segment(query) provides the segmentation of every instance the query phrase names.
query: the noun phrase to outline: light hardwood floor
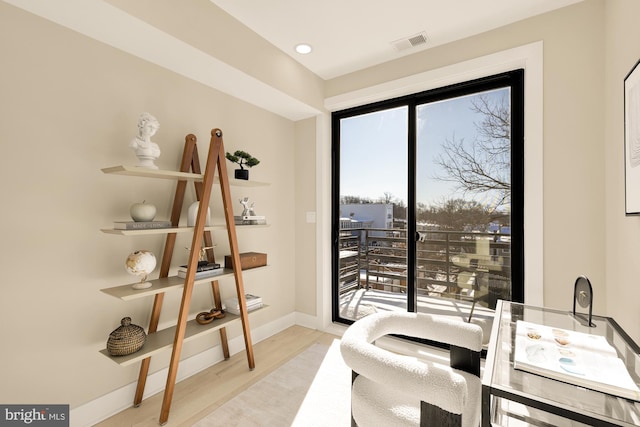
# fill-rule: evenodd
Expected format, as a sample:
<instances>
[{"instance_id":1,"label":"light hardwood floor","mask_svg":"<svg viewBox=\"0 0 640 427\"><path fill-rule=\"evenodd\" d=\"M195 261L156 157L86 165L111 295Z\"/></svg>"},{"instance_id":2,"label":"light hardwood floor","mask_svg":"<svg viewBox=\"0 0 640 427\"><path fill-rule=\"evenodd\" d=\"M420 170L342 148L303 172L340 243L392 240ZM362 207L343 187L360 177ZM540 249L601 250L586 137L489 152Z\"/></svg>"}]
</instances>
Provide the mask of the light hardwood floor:
<instances>
[{"instance_id":1,"label":"light hardwood floor","mask_svg":"<svg viewBox=\"0 0 640 427\"><path fill-rule=\"evenodd\" d=\"M315 343L330 345L333 340L340 337L299 326L293 326L253 346L256 366L252 372L248 370L246 355L244 351L197 374L176 384L171 410L167 427L187 427L199 420ZM148 426L159 426L158 420L163 394L159 393L141 402L143 403L137 408L132 407L96 425L101 427Z\"/></svg>"}]
</instances>

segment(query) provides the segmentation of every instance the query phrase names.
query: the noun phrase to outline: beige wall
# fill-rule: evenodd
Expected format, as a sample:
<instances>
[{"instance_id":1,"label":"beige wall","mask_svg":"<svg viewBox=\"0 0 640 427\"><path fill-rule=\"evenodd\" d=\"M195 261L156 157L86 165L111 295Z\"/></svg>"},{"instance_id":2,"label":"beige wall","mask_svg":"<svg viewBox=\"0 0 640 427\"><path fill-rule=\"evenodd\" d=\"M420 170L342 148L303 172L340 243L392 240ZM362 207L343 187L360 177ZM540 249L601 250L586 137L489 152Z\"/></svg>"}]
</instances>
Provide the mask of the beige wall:
<instances>
[{"instance_id":1,"label":"beige wall","mask_svg":"<svg viewBox=\"0 0 640 427\"><path fill-rule=\"evenodd\" d=\"M457 42L438 47L365 70L331 80L326 83L326 96L335 96L366 87L440 68L542 40L544 47L544 96L543 167L539 172L544 176L544 305L565 309L571 306L574 281L578 275L585 274L591 279L596 293L595 310L600 313L606 312L604 229L604 173L602 137L604 133L604 105L602 101L604 93L604 1L588 0L576 5L526 20Z\"/></svg>"},{"instance_id":2,"label":"beige wall","mask_svg":"<svg viewBox=\"0 0 640 427\"><path fill-rule=\"evenodd\" d=\"M636 341L640 343L640 314L638 292L639 287L640 225L640 217L636 216L624 217L624 109L623 80L640 58L640 29L635 21L640 14L640 3L633 0L618 0L613 2L607 1L605 20L606 28L606 55L604 60L606 75L604 98L606 109L605 121L606 125L604 138L605 180L606 193L603 203L605 207L606 219L604 226L606 230L606 274L607 312L614 317ZM636 186L640 184L635 182L630 184Z\"/></svg>"},{"instance_id":3,"label":"beige wall","mask_svg":"<svg viewBox=\"0 0 640 427\"><path fill-rule=\"evenodd\" d=\"M2 343L0 403L69 403L74 407L136 381L138 366L122 368L98 353L123 316L131 316L135 323L147 327L152 299L124 302L101 293L100 289L134 281L124 270L124 259L132 250L147 248L160 257L164 239L158 236L138 238L107 235L98 230L127 217L130 204L144 199L159 206L158 219L167 219L176 183L169 181L104 175L99 169L120 164L133 164L138 160L126 146L136 132L137 117L145 110L155 115L162 125L153 140L163 149L157 164L164 169L177 169L186 133L196 133L202 162L206 157L211 128L222 128L227 150L245 149L262 161L250 172L253 179L272 183L268 188L232 190L235 210L242 207L236 200L246 195L256 202L256 212L267 216L271 227L254 230L238 230L241 251L268 252L269 269L245 274L245 290L262 295L270 308L251 315L253 329L295 312L294 252L295 164L298 141L294 123L52 23L0 2L0 55L2 62L0 85L1 144L0 165L1 220L4 230L0 246L3 277L0 304L0 339ZM211 309L210 289L203 286L196 288L191 314ZM177 314L180 292L167 294L160 324L167 324ZM179 236L173 267L186 262L189 236ZM218 343L217 336L185 345L185 357ZM218 253L225 254L226 234L217 231L213 239L219 244ZM165 367L169 354L154 357L152 371ZM221 282L223 298L234 294L233 281ZM218 189L212 195L214 216L221 219ZM240 334L239 326L228 330L232 339ZM187 203L194 200L193 188L188 188Z\"/></svg>"},{"instance_id":4,"label":"beige wall","mask_svg":"<svg viewBox=\"0 0 640 427\"><path fill-rule=\"evenodd\" d=\"M322 109L323 89L322 80L301 65L292 58L260 37L216 6L209 0L182 0L178 2L171 0L140 0L133 2L126 0L108 0L109 3L146 22L236 68L318 109Z\"/></svg>"},{"instance_id":5,"label":"beige wall","mask_svg":"<svg viewBox=\"0 0 640 427\"><path fill-rule=\"evenodd\" d=\"M544 179L544 305L561 308L571 307L572 288L576 275L585 274L592 280L595 296L595 312L615 318L636 342L640 342L640 312L635 292L638 273L634 254L639 253L640 231L637 217L624 217L623 96L623 79L640 57L640 48L637 43L640 31L634 21L640 10L640 4L633 0L587 0L578 4L476 36L328 81L325 92L328 97L342 94L540 40L544 42L544 163L542 172Z\"/></svg>"},{"instance_id":6,"label":"beige wall","mask_svg":"<svg viewBox=\"0 0 640 427\"><path fill-rule=\"evenodd\" d=\"M263 295L271 307L252 316L252 327L259 327L295 312L316 316L315 226L305 221L307 211L326 218L331 206L316 206L316 188L328 186L314 181L327 173L314 167L327 159L317 159L314 145L318 131L313 118L295 123L0 2L0 82L2 222L5 228L0 245L4 287L0 305L0 339L4 346L0 362L0 403L61 402L77 406L135 381L138 367L121 368L97 353L122 316L131 315L136 323L147 326L151 301L123 302L102 294L99 289L131 281L121 265L129 252L145 247L159 254L163 241L160 237L124 238L98 232L116 219L126 219L129 204L144 199L159 206L159 217L168 217L174 183L103 175L99 168L136 161L126 146L135 131L136 117L144 110L156 115L162 126L154 139L163 149L158 165L168 169L177 168L185 133L196 133L204 156L212 126L224 130L226 149L244 148L263 162L251 172L253 179L271 182L270 188L232 193L235 199L246 195L255 200L258 213L267 215L272 226L254 232L240 231L240 250L268 252L270 269L245 275L247 290ZM640 322L635 295L636 265L640 229L635 218L624 218L622 156L622 78L640 56L633 19L640 11L636 0L587 0L577 5L326 82L321 88L316 77L301 69L276 49L250 43L253 36L221 14L219 27L207 28L208 20L186 30L158 11L189 20L189 13L175 10L175 2L164 0L154 9L144 2L109 1L113 4L143 17L146 21L187 40L245 72L319 109L318 100L540 40L544 41L544 203L544 281L545 305L570 308L572 284L578 274L588 274L595 287L597 312L613 316L640 342ZM207 289L197 289L191 313L211 308ZM168 296L162 321L166 325L177 311L179 295ZM216 338L186 345L185 354L192 355L218 343ZM236 43L261 47L263 56L247 55L231 48ZM190 7L217 14L206 0L190 0ZM219 35L209 45L197 37L198 31ZM166 365L168 355L154 358L153 371ZM223 282L223 293L228 295L233 284ZM224 235L216 235L223 253ZM214 205L214 216L220 217L219 207ZM187 259L176 257L175 266Z\"/></svg>"},{"instance_id":7,"label":"beige wall","mask_svg":"<svg viewBox=\"0 0 640 427\"><path fill-rule=\"evenodd\" d=\"M290 251L293 256L295 252L298 256L293 257L295 261L295 280L296 286L295 305L298 312L316 316L316 310L316 243L316 154L315 148L316 134L316 118L296 122L295 145L295 164L296 172L294 197L295 201L295 245Z\"/></svg>"}]
</instances>

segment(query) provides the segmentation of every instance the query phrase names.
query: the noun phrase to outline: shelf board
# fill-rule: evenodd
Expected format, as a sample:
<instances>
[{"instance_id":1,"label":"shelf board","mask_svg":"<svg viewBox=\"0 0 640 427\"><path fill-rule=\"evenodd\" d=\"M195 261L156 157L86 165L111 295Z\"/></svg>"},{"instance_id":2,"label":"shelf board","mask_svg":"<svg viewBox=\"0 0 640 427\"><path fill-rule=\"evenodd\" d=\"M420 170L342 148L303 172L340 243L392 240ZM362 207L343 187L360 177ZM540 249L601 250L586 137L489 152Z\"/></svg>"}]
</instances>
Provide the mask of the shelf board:
<instances>
[{"instance_id":1,"label":"shelf board","mask_svg":"<svg viewBox=\"0 0 640 427\"><path fill-rule=\"evenodd\" d=\"M194 227L167 227L169 228L146 229L127 230L117 229L101 229L102 233L110 234L131 236L148 235L163 234L180 233L189 232L193 232ZM211 226L206 226L204 231L210 231L217 230L226 229L226 225L213 225Z\"/></svg>"},{"instance_id":2,"label":"shelf board","mask_svg":"<svg viewBox=\"0 0 640 427\"><path fill-rule=\"evenodd\" d=\"M125 166L121 165L102 169L102 172L106 174L112 174L155 178L179 180L202 181L204 175L174 171L159 170L133 166Z\"/></svg>"},{"instance_id":3,"label":"shelf board","mask_svg":"<svg viewBox=\"0 0 640 427\"><path fill-rule=\"evenodd\" d=\"M150 169L141 167L120 165L101 169L104 174L112 174L132 176L156 178L176 180L202 181L205 175L177 171L173 171ZM230 186L253 187L259 187L271 185L269 183L249 180L240 180L230 177L228 180ZM219 178L216 174L214 177L214 183L220 183Z\"/></svg>"},{"instance_id":4,"label":"shelf board","mask_svg":"<svg viewBox=\"0 0 640 427\"><path fill-rule=\"evenodd\" d=\"M176 330L176 326L168 328L154 333L148 334L145 344L138 352L124 356L111 356L108 352L106 348L99 351L105 356L122 366L127 366L163 351L163 350L172 348ZM239 316L227 312L225 317L221 319L217 319L210 323L205 325L199 325L195 319L187 322L184 341L187 342L198 337L218 330L239 319Z\"/></svg>"},{"instance_id":5,"label":"shelf board","mask_svg":"<svg viewBox=\"0 0 640 427\"><path fill-rule=\"evenodd\" d=\"M151 280L152 286L146 289L137 290L132 288L133 283L119 286L101 289L101 292L122 300L127 301L154 295L183 288L185 279L177 276L171 276L164 278L159 278ZM209 283L213 281L228 277L233 277L233 270L225 268L222 272L218 274L204 278L195 280L194 285ZM248 271L266 268L266 266L243 270L243 274Z\"/></svg>"},{"instance_id":6,"label":"shelf board","mask_svg":"<svg viewBox=\"0 0 640 427\"><path fill-rule=\"evenodd\" d=\"M154 355L164 350L172 348L176 330L176 325L153 333L148 334L144 345L138 352L124 356L111 356L108 352L106 348L98 351L121 366L127 366ZM221 319L217 319L210 323L205 325L201 325L194 319L187 322L185 333L184 342L197 338L216 331L227 326L232 323L240 320L240 316L226 312L226 316ZM249 315L269 306L263 305L262 307L249 311Z\"/></svg>"},{"instance_id":7,"label":"shelf board","mask_svg":"<svg viewBox=\"0 0 640 427\"><path fill-rule=\"evenodd\" d=\"M270 184L266 182L247 180L236 179L229 175L228 181L230 186L249 187L256 187L269 186ZM219 183L219 178L216 174L214 177L214 183Z\"/></svg>"},{"instance_id":8,"label":"shelf board","mask_svg":"<svg viewBox=\"0 0 640 427\"><path fill-rule=\"evenodd\" d=\"M183 288L185 279L177 276L172 276L168 277L149 280L152 284L150 288L137 290L132 288L133 283L109 288L101 289L101 291L107 294L126 301L140 298ZM204 278L195 280L194 285L206 283L226 277L233 276L233 270L225 268L222 273Z\"/></svg>"},{"instance_id":9,"label":"shelf board","mask_svg":"<svg viewBox=\"0 0 640 427\"><path fill-rule=\"evenodd\" d=\"M131 236L133 236L163 234L193 232L194 227L188 227L182 226L180 227L173 227L154 229L127 230L115 229L101 229L102 232L108 234ZM269 224L256 224L254 225L236 225L236 229L243 228L262 228L269 227ZM204 231L226 230L226 225L221 224L219 225L206 226Z\"/></svg>"}]
</instances>

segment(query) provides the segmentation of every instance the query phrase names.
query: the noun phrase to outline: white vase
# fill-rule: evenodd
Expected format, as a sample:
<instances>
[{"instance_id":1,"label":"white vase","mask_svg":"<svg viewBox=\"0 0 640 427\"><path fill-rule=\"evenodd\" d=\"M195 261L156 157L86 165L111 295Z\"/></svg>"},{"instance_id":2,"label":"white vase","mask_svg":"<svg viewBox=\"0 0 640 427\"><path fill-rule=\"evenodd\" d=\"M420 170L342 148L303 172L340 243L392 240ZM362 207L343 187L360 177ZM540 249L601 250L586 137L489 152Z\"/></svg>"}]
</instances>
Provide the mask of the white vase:
<instances>
[{"instance_id":1,"label":"white vase","mask_svg":"<svg viewBox=\"0 0 640 427\"><path fill-rule=\"evenodd\" d=\"M199 207L199 202L194 202L189 206L187 214L187 226L192 227L196 226L195 225ZM207 210L206 221L205 225L210 226L210 209L208 206Z\"/></svg>"}]
</instances>

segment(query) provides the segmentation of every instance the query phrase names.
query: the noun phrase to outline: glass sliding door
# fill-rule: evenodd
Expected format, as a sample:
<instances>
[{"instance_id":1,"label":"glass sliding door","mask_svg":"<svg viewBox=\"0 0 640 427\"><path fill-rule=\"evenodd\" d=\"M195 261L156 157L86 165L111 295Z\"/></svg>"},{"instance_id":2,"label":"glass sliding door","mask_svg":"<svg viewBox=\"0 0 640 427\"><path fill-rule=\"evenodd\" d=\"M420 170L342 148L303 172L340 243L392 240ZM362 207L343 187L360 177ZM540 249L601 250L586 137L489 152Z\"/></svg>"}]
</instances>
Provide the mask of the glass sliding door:
<instances>
[{"instance_id":1,"label":"glass sliding door","mask_svg":"<svg viewBox=\"0 0 640 427\"><path fill-rule=\"evenodd\" d=\"M339 175L335 177L339 186L337 209L337 288L339 317L353 320L382 309L407 310L406 274L407 266L407 161L408 107L402 106L348 116L339 120ZM375 290L382 292L376 294L376 301L370 301L363 296L372 295Z\"/></svg>"},{"instance_id":2,"label":"glass sliding door","mask_svg":"<svg viewBox=\"0 0 640 427\"><path fill-rule=\"evenodd\" d=\"M496 300L503 299L522 302L524 293L523 250L523 133L523 70L511 72L334 113L332 124L333 156L332 196L333 238L333 317L335 321L348 323L374 312L392 310L448 314L467 321L491 319Z\"/></svg>"},{"instance_id":3,"label":"glass sliding door","mask_svg":"<svg viewBox=\"0 0 640 427\"><path fill-rule=\"evenodd\" d=\"M497 299L512 300L511 285L511 174L511 88L507 86L495 89L423 103L416 107L416 180L415 207L416 229L418 237L416 245L416 281L417 311L432 312L436 309L440 312L464 313L467 319L491 316Z\"/></svg>"}]
</instances>

